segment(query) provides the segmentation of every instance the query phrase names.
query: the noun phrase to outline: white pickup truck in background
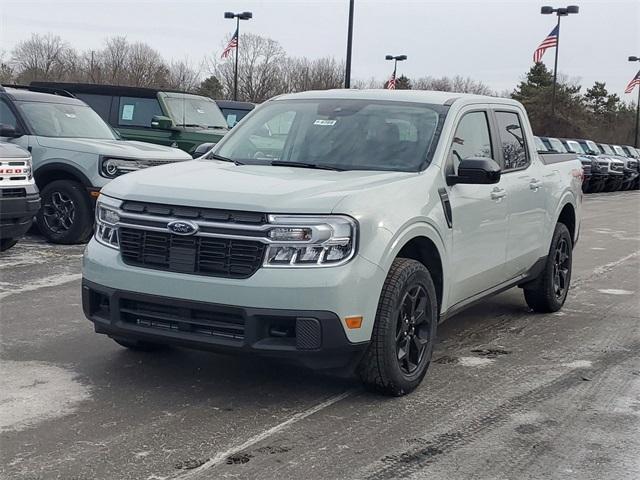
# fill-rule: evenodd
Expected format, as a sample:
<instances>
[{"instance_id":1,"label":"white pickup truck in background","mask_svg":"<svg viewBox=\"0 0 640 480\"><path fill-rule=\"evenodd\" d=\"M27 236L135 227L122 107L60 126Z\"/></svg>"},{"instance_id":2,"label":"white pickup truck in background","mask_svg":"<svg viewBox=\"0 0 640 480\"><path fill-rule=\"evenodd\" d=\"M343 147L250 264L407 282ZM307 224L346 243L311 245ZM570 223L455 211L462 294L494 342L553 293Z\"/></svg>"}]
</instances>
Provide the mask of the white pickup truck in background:
<instances>
[{"instance_id":1,"label":"white pickup truck in background","mask_svg":"<svg viewBox=\"0 0 640 480\"><path fill-rule=\"evenodd\" d=\"M152 349L160 343L294 359L314 368L354 367L364 384L389 395L402 395L417 388L430 363L438 323L477 301L512 287L522 287L527 304L538 313L561 309L570 285L572 254L580 229L582 166L572 155L538 155L526 112L518 102L500 98L427 91L337 90L284 95L260 105L201 159L149 169L119 177L104 187L98 201L96 234L87 247L83 268L83 308L97 330L129 348Z\"/></svg>"}]
</instances>

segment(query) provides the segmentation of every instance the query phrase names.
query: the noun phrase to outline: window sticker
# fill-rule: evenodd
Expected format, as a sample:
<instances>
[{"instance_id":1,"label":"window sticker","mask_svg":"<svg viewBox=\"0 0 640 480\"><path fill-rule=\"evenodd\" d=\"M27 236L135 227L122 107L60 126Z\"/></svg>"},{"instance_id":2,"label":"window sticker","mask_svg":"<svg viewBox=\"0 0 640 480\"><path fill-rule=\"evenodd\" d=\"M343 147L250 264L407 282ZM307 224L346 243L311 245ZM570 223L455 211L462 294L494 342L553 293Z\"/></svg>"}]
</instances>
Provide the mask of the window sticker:
<instances>
[{"instance_id":1,"label":"window sticker","mask_svg":"<svg viewBox=\"0 0 640 480\"><path fill-rule=\"evenodd\" d=\"M331 120L318 119L313 122L314 125L327 126L331 126L335 125L337 121L336 120Z\"/></svg>"},{"instance_id":2,"label":"window sticker","mask_svg":"<svg viewBox=\"0 0 640 480\"><path fill-rule=\"evenodd\" d=\"M235 114L229 114L227 117L227 123L229 127L233 127L237 122L237 115Z\"/></svg>"},{"instance_id":3,"label":"window sticker","mask_svg":"<svg viewBox=\"0 0 640 480\"><path fill-rule=\"evenodd\" d=\"M134 105L128 104L127 104L123 106L122 116L122 120L133 120L134 110Z\"/></svg>"}]
</instances>

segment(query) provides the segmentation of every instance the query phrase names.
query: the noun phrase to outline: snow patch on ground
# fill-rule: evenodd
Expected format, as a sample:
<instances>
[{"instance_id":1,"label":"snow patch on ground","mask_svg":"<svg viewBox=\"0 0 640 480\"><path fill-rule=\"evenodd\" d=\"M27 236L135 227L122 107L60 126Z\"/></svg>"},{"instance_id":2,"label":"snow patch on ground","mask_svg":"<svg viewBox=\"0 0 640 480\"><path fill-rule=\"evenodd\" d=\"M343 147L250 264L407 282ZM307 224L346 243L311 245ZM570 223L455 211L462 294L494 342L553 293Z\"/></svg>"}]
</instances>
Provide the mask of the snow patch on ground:
<instances>
[{"instance_id":1,"label":"snow patch on ground","mask_svg":"<svg viewBox=\"0 0 640 480\"><path fill-rule=\"evenodd\" d=\"M90 398L90 389L76 380L76 375L73 371L42 362L30 361L21 362L17 361L0 360L0 431L19 431L30 427L40 422L67 415L74 412L78 403Z\"/></svg>"},{"instance_id":2,"label":"snow patch on ground","mask_svg":"<svg viewBox=\"0 0 640 480\"><path fill-rule=\"evenodd\" d=\"M459 357L458 362L460 365L468 367L483 367L494 363L494 359L490 358L474 357Z\"/></svg>"},{"instance_id":3,"label":"snow patch on ground","mask_svg":"<svg viewBox=\"0 0 640 480\"><path fill-rule=\"evenodd\" d=\"M81 279L83 275L80 273L67 273L63 274L59 274L46 277L33 281L31 281L27 284L21 287L10 288L2 287L2 290L7 290L0 293L0 299L2 299L14 295L36 290L47 287L56 286Z\"/></svg>"},{"instance_id":4,"label":"snow patch on ground","mask_svg":"<svg viewBox=\"0 0 640 480\"><path fill-rule=\"evenodd\" d=\"M598 292L606 294L617 295L631 295L635 292L626 290L618 289L599 289Z\"/></svg>"},{"instance_id":5,"label":"snow patch on ground","mask_svg":"<svg viewBox=\"0 0 640 480\"><path fill-rule=\"evenodd\" d=\"M565 367L574 369L581 368L589 368L592 366L592 362L588 360L578 360L571 362L567 363L563 363L562 366Z\"/></svg>"}]
</instances>

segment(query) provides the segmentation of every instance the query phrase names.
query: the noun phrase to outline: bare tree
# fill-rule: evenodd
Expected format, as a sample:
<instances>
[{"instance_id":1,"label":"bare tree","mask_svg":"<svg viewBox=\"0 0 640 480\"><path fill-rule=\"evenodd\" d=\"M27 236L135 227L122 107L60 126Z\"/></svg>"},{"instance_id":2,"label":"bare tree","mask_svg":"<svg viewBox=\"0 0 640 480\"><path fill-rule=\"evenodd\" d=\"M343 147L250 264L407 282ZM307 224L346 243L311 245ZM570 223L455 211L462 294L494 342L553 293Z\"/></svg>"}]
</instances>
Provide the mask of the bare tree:
<instances>
[{"instance_id":1,"label":"bare tree","mask_svg":"<svg viewBox=\"0 0 640 480\"><path fill-rule=\"evenodd\" d=\"M282 71L283 81L287 92L296 92L310 90L321 90L337 88L341 88L344 83L344 63L336 61L333 57L325 57L313 60L305 58L288 58L283 62Z\"/></svg>"},{"instance_id":2,"label":"bare tree","mask_svg":"<svg viewBox=\"0 0 640 480\"><path fill-rule=\"evenodd\" d=\"M99 54L99 61L103 68L102 77L105 82L117 85L125 83L127 79L127 66L130 47L125 36L107 38L105 44L105 48ZM94 59L95 62L95 54Z\"/></svg>"},{"instance_id":3,"label":"bare tree","mask_svg":"<svg viewBox=\"0 0 640 480\"><path fill-rule=\"evenodd\" d=\"M16 69L19 71L18 80L24 82L29 82L36 79L48 80L51 79L57 79L65 70L65 60L71 49L59 36L49 33L45 35L32 34L30 38L17 44L13 51L12 61Z\"/></svg>"},{"instance_id":4,"label":"bare tree","mask_svg":"<svg viewBox=\"0 0 640 480\"><path fill-rule=\"evenodd\" d=\"M14 69L8 61L6 51L0 49L0 84L6 83L13 83L15 74Z\"/></svg>"},{"instance_id":5,"label":"bare tree","mask_svg":"<svg viewBox=\"0 0 640 480\"><path fill-rule=\"evenodd\" d=\"M279 43L271 39L252 34L242 34L240 40L240 53L238 71L238 85L239 99L257 102L262 102L286 90L282 77L281 66L285 58L285 52ZM215 73L223 85L226 98L231 98L233 94L234 82L234 65L235 59L233 55L215 66Z\"/></svg>"},{"instance_id":6,"label":"bare tree","mask_svg":"<svg viewBox=\"0 0 640 480\"><path fill-rule=\"evenodd\" d=\"M172 89L186 91L195 91L200 85L201 69L197 69L192 66L188 59L180 61L171 61L168 68L167 87Z\"/></svg>"},{"instance_id":7,"label":"bare tree","mask_svg":"<svg viewBox=\"0 0 640 480\"><path fill-rule=\"evenodd\" d=\"M463 77L459 75L453 77L446 77L436 78L428 76L419 78L413 81L413 89L426 90L445 91L461 93L469 93L485 95L494 95L492 89L480 81L476 81L469 77Z\"/></svg>"}]
</instances>

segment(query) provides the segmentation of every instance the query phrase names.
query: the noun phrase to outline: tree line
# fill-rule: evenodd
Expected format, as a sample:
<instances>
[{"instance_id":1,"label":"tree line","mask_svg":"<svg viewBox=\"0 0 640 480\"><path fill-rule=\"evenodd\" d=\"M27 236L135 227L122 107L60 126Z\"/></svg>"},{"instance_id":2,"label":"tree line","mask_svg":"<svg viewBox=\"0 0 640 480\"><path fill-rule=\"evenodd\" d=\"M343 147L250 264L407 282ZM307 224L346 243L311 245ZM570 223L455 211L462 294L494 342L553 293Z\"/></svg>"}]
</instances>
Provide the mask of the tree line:
<instances>
[{"instance_id":1,"label":"tree line","mask_svg":"<svg viewBox=\"0 0 640 480\"><path fill-rule=\"evenodd\" d=\"M171 89L202 94L214 98L232 98L235 60L233 55L222 61L212 57L196 65L189 60L168 60L145 42L131 42L121 36L107 38L98 50L77 51L58 35L33 35L19 44L10 52L0 52L0 83L9 84L13 83L26 84L36 80L95 83ZM635 113L635 104L623 102L618 95L607 91L605 83L597 82L582 93L582 86L559 75L556 96L556 112L553 116L550 111L553 76L543 63L536 63L526 74L513 91L495 92L487 85L470 77L437 77L427 76L411 79L403 75L396 79L396 89L413 89L445 91L511 97L522 102L527 109L535 134L547 136L588 138L607 143L633 144ZM248 33L242 35L238 72L238 95L240 100L261 102L279 94L309 90L342 88L344 80L344 62L328 57L313 59L288 56L280 43L272 39ZM386 88L387 81L372 78L352 82L354 88Z\"/></svg>"}]
</instances>

